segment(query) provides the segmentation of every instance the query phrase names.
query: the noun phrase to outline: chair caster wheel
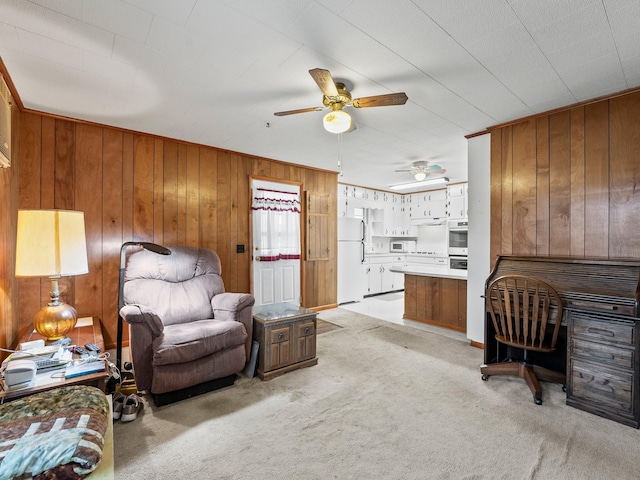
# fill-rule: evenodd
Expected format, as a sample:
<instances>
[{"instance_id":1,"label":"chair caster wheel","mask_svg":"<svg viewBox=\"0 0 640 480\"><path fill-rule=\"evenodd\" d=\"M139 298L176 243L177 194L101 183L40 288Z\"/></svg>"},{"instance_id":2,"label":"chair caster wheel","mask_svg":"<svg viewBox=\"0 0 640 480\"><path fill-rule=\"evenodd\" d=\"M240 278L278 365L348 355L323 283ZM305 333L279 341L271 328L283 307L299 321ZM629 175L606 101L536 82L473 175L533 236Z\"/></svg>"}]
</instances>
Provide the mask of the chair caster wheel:
<instances>
[{"instance_id":1,"label":"chair caster wheel","mask_svg":"<svg viewBox=\"0 0 640 480\"><path fill-rule=\"evenodd\" d=\"M489 377L489 375L483 374L481 378L482 378L483 381L487 381Z\"/></svg>"},{"instance_id":2,"label":"chair caster wheel","mask_svg":"<svg viewBox=\"0 0 640 480\"><path fill-rule=\"evenodd\" d=\"M542 400L540 399L534 399L534 401L536 405L540 405L542 404Z\"/></svg>"},{"instance_id":3,"label":"chair caster wheel","mask_svg":"<svg viewBox=\"0 0 640 480\"><path fill-rule=\"evenodd\" d=\"M563 385L562 387L562 391L566 393L567 392L567 388L566 385Z\"/></svg>"}]
</instances>

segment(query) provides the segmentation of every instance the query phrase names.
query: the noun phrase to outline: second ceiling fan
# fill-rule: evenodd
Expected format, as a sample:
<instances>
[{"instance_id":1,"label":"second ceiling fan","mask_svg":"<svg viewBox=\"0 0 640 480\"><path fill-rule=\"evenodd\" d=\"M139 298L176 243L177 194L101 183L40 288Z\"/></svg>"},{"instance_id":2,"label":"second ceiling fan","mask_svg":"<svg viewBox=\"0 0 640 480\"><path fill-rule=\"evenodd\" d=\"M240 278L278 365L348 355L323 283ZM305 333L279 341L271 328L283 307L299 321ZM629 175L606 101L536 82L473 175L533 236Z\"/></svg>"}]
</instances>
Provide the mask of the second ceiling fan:
<instances>
[{"instance_id":1,"label":"second ceiling fan","mask_svg":"<svg viewBox=\"0 0 640 480\"><path fill-rule=\"evenodd\" d=\"M349 114L342 109L347 106L352 106L356 108L363 108L383 106L401 105L405 104L408 98L404 92L357 98L352 100L351 94L346 88L344 83L334 81L329 71L324 69L316 68L308 71L319 87L323 94L323 107L313 107L273 113L276 117L322 110L328 107L331 111L324 116L323 123L325 129L332 133L342 133L355 129Z\"/></svg>"}]
</instances>

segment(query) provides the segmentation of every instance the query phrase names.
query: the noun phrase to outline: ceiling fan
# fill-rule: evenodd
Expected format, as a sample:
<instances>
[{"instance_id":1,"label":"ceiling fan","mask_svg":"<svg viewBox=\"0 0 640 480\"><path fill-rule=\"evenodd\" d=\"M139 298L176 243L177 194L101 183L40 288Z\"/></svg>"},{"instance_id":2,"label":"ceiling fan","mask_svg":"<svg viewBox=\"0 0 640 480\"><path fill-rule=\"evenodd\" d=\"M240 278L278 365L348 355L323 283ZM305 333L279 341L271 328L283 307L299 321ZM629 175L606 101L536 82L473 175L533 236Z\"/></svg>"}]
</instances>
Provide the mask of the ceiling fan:
<instances>
[{"instance_id":1,"label":"ceiling fan","mask_svg":"<svg viewBox=\"0 0 640 480\"><path fill-rule=\"evenodd\" d=\"M332 133L343 133L354 129L353 123L349 114L342 109L350 105L356 108L363 108L383 106L401 105L405 104L408 98L404 92L357 98L353 100L351 94L342 82L335 82L328 70L317 68L308 71L319 87L323 94L323 107L313 107L273 113L276 117L315 111L320 111L328 107L331 111L324 116L323 123L325 129Z\"/></svg>"},{"instance_id":2,"label":"ceiling fan","mask_svg":"<svg viewBox=\"0 0 640 480\"><path fill-rule=\"evenodd\" d=\"M443 174L447 171L439 165L435 164L431 165L426 161L413 161L409 167L402 169L398 169L394 172L409 172L415 177L416 181L420 181L424 180L428 176L438 174Z\"/></svg>"}]
</instances>

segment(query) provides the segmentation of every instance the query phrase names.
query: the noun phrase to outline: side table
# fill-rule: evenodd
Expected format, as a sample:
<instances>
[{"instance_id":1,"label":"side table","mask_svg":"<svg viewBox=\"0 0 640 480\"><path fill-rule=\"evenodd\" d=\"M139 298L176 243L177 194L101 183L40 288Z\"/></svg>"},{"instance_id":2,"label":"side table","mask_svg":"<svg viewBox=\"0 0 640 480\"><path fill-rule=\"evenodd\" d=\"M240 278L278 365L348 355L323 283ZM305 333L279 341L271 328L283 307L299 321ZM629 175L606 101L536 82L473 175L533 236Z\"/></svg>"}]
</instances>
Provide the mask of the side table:
<instances>
[{"instance_id":1,"label":"side table","mask_svg":"<svg viewBox=\"0 0 640 480\"><path fill-rule=\"evenodd\" d=\"M316 321L317 313L310 309L287 303L276 304L253 307L253 339L259 343L257 374L262 380L268 380L282 374L295 369L316 365L318 361L316 354Z\"/></svg>"},{"instance_id":2,"label":"side table","mask_svg":"<svg viewBox=\"0 0 640 480\"><path fill-rule=\"evenodd\" d=\"M33 386L9 391L3 381L3 390L0 394L1 401L9 401L43 391L67 385L86 385L95 386L106 392L106 383L109 377L108 363L104 361L106 368L102 371L68 379L64 379L64 369L50 370L37 374ZM106 351L100 323L96 317L84 317L78 319L76 327L67 334L73 345L83 346L88 343L94 343L101 348L101 352ZM31 326L25 335L21 338L20 343L36 340L43 339Z\"/></svg>"}]
</instances>

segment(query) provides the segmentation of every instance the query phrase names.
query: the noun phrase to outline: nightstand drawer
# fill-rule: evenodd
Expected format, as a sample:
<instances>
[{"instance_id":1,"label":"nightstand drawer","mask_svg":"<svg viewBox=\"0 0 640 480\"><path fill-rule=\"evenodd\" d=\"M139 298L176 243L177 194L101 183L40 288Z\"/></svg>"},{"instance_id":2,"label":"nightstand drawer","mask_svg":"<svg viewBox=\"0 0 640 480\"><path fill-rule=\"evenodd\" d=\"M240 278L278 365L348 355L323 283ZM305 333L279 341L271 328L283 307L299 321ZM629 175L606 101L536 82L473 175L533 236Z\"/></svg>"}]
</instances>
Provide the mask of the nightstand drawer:
<instances>
[{"instance_id":1,"label":"nightstand drawer","mask_svg":"<svg viewBox=\"0 0 640 480\"><path fill-rule=\"evenodd\" d=\"M571 339L570 355L599 363L604 363L615 366L631 369L634 365L635 350L632 350L576 338Z\"/></svg>"},{"instance_id":2,"label":"nightstand drawer","mask_svg":"<svg viewBox=\"0 0 640 480\"><path fill-rule=\"evenodd\" d=\"M275 343L288 342L290 339L290 325L284 325L286 326L269 328L266 330L269 332L268 343L272 344Z\"/></svg>"},{"instance_id":3,"label":"nightstand drawer","mask_svg":"<svg viewBox=\"0 0 640 480\"><path fill-rule=\"evenodd\" d=\"M295 335L299 338L304 336L315 335L315 323L314 321L310 321L308 322L307 322L296 324L297 331L297 335Z\"/></svg>"},{"instance_id":4,"label":"nightstand drawer","mask_svg":"<svg viewBox=\"0 0 640 480\"><path fill-rule=\"evenodd\" d=\"M634 347L635 327L635 323L631 321L617 320L603 320L584 314L579 314L573 313L571 316L571 336L577 336L594 341L614 343Z\"/></svg>"}]
</instances>

